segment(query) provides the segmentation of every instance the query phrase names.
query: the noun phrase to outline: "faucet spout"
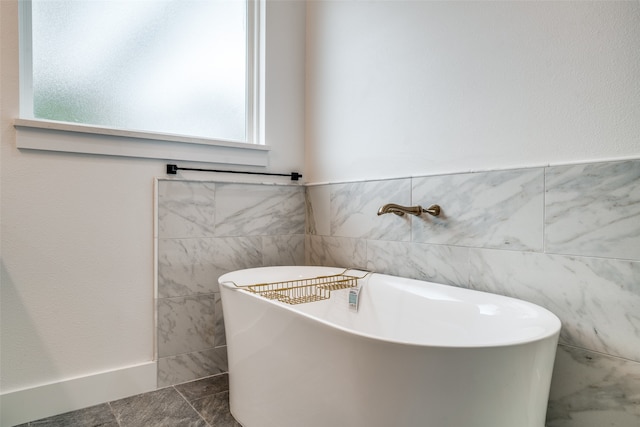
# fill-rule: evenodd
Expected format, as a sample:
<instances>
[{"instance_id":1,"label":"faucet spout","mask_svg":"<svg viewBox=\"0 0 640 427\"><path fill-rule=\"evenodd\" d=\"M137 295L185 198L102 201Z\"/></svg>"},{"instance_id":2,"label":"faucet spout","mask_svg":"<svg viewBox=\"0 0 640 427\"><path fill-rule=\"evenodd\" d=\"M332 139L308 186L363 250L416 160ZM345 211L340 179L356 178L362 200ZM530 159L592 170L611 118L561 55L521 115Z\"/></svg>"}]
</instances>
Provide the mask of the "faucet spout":
<instances>
[{"instance_id":1,"label":"faucet spout","mask_svg":"<svg viewBox=\"0 0 640 427\"><path fill-rule=\"evenodd\" d=\"M391 203L390 204L386 204L379 209L377 213L378 215L382 215L388 213L393 213L397 215L402 216L406 213L406 214L410 214L418 216L422 213L422 206L407 207Z\"/></svg>"},{"instance_id":2,"label":"faucet spout","mask_svg":"<svg viewBox=\"0 0 640 427\"><path fill-rule=\"evenodd\" d=\"M440 205L433 205L426 209L424 209L419 205L417 206L407 207L396 204L390 203L391 204L386 204L381 207L380 208L377 213L378 216L389 213L393 213L399 216L403 216L405 214L409 214L419 216L424 212L437 217L440 213Z\"/></svg>"}]
</instances>

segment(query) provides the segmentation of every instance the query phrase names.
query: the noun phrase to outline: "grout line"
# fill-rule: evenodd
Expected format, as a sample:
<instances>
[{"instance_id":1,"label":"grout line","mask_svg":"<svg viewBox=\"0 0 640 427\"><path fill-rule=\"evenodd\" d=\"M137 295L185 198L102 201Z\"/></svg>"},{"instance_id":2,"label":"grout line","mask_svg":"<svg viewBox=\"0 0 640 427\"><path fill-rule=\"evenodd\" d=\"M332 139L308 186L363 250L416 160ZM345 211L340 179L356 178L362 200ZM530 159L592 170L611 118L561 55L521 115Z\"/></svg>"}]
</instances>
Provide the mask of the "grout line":
<instances>
[{"instance_id":1,"label":"grout line","mask_svg":"<svg viewBox=\"0 0 640 427\"><path fill-rule=\"evenodd\" d=\"M546 201L547 179L547 168L544 168L543 173L543 178L542 201L542 245L541 252L547 254L546 239L546 220L547 210Z\"/></svg>"},{"instance_id":2,"label":"grout line","mask_svg":"<svg viewBox=\"0 0 640 427\"><path fill-rule=\"evenodd\" d=\"M174 386L171 386L183 399L193 410L201 419L205 422L206 426L213 427L208 422L202 415L183 394Z\"/></svg>"},{"instance_id":3,"label":"grout line","mask_svg":"<svg viewBox=\"0 0 640 427\"><path fill-rule=\"evenodd\" d=\"M119 418L114 411L111 405L111 403L110 401L106 401L108 402L104 402L108 405L109 409L113 416L116 421L117 425L120 427L122 427L122 425Z\"/></svg>"},{"instance_id":4,"label":"grout line","mask_svg":"<svg viewBox=\"0 0 640 427\"><path fill-rule=\"evenodd\" d=\"M596 354L602 357L605 357L611 359L616 359L625 362L637 364L640 364L640 360L636 360L618 355L605 353L601 351L595 350L580 346L561 342L558 342L558 346L561 346L578 350L587 353L591 353Z\"/></svg>"}]
</instances>

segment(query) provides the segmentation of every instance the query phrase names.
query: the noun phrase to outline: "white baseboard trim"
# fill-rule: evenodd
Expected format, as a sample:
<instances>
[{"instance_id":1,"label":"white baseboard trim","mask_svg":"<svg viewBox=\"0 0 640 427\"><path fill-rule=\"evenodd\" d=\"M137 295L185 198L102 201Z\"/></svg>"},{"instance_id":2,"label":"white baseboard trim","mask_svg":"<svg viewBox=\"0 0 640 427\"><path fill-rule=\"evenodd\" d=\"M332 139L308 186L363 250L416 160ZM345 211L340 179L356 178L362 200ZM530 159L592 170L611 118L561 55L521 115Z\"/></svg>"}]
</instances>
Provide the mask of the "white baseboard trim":
<instances>
[{"instance_id":1,"label":"white baseboard trim","mask_svg":"<svg viewBox=\"0 0 640 427\"><path fill-rule=\"evenodd\" d=\"M109 371L16 391L0 394L0 425L7 427L95 405L154 390L157 388L157 362L153 361L142 364Z\"/></svg>"}]
</instances>

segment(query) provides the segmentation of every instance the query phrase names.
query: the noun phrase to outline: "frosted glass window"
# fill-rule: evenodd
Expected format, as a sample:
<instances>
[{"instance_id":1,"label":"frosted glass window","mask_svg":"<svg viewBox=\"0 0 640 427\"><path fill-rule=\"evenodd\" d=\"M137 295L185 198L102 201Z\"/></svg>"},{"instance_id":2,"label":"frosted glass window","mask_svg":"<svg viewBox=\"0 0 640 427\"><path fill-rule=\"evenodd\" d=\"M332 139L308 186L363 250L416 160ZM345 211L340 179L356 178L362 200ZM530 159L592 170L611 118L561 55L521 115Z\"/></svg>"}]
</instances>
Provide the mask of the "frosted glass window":
<instances>
[{"instance_id":1,"label":"frosted glass window","mask_svg":"<svg viewBox=\"0 0 640 427\"><path fill-rule=\"evenodd\" d=\"M119 128L237 141L247 141L247 1L238 0L32 0L31 16L32 32L33 112L35 118Z\"/></svg>"}]
</instances>

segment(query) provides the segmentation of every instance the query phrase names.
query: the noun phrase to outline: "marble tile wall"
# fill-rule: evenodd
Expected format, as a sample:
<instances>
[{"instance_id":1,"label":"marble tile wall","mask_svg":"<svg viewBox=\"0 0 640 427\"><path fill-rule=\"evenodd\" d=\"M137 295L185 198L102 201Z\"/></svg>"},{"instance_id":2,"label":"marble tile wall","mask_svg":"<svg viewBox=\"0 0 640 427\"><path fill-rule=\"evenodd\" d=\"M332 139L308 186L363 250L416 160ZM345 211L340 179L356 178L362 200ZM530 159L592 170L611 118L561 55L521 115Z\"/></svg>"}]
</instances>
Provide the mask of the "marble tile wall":
<instances>
[{"instance_id":1,"label":"marble tile wall","mask_svg":"<svg viewBox=\"0 0 640 427\"><path fill-rule=\"evenodd\" d=\"M547 418L547 427L637 427L640 423L640 160L625 161L362 182L308 186L307 194L306 264L364 267L374 271L499 293L531 301L548 308L561 318L563 325L556 361ZM442 215L437 218L427 216L406 218L392 215L377 216L377 209L384 203L442 205Z\"/></svg>"},{"instance_id":2,"label":"marble tile wall","mask_svg":"<svg viewBox=\"0 0 640 427\"><path fill-rule=\"evenodd\" d=\"M159 180L157 184L157 328L158 388L227 371L226 346L220 296L217 280L220 275L238 269L271 265L298 265L304 263L305 203L305 187L292 185L271 185L169 180Z\"/></svg>"}]
</instances>

